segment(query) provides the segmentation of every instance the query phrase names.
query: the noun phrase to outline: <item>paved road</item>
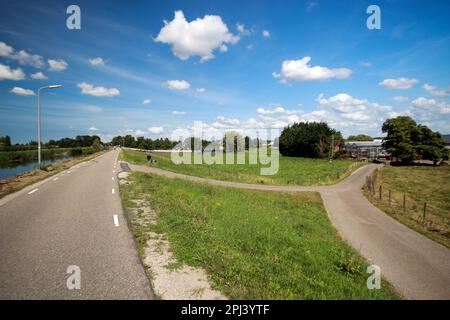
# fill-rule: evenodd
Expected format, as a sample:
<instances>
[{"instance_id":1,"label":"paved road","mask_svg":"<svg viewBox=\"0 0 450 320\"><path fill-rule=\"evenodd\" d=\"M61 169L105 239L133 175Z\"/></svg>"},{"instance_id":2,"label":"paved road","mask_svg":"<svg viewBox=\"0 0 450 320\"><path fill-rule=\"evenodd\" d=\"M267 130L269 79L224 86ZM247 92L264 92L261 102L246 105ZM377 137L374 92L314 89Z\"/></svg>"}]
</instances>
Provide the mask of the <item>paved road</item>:
<instances>
[{"instance_id":1,"label":"paved road","mask_svg":"<svg viewBox=\"0 0 450 320\"><path fill-rule=\"evenodd\" d=\"M115 170L120 170L119 166L114 168L119 151L111 151L91 161L84 163L0 200L0 299L149 299L153 297L150 286L136 251L135 245L126 223L119 195ZM81 271L81 290L69 290L66 283L69 276L66 269L71 265L79 266Z\"/></svg>"},{"instance_id":2,"label":"paved road","mask_svg":"<svg viewBox=\"0 0 450 320\"><path fill-rule=\"evenodd\" d=\"M151 173L171 178L180 178L214 185L247 189L275 191L279 192L314 191L320 192L331 221L343 238L367 259L381 268L382 275L391 283L402 296L408 299L450 299L450 250L408 228L375 207L365 197L360 190L366 178L378 165L369 165L359 169L341 183L331 186L304 187L284 186L275 186L247 184L221 181L190 176L171 172L147 166L130 165L131 170Z\"/></svg>"}]
</instances>

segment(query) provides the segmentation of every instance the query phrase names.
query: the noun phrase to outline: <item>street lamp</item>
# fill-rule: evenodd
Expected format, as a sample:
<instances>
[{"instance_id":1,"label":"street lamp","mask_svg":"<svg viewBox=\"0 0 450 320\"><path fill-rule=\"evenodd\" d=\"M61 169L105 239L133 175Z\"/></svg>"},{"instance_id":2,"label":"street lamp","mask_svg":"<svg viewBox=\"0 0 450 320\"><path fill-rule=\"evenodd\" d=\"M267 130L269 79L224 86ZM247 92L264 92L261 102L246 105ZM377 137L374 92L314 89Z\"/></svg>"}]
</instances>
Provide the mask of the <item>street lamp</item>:
<instances>
[{"instance_id":1,"label":"street lamp","mask_svg":"<svg viewBox=\"0 0 450 320\"><path fill-rule=\"evenodd\" d=\"M43 89L55 89L60 88L63 86L61 85L50 85L48 86L42 87L38 89L37 98L37 112L38 132L38 167L40 170L41 166L41 123L40 104L40 91Z\"/></svg>"}]
</instances>

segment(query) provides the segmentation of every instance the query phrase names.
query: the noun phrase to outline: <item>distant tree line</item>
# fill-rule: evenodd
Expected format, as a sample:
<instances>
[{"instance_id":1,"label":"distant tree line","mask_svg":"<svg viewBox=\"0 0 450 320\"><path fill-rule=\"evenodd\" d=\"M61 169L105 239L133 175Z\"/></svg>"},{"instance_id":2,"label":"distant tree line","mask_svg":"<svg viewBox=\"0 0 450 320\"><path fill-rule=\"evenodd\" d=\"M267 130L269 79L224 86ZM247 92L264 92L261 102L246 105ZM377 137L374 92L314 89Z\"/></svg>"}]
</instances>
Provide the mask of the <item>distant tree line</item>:
<instances>
[{"instance_id":1,"label":"distant tree line","mask_svg":"<svg viewBox=\"0 0 450 320\"><path fill-rule=\"evenodd\" d=\"M171 149L180 142L175 141L171 141L167 138L159 138L154 140L149 138L141 137L136 138L131 135L126 135L124 136L117 136L112 139L111 144L115 146L119 146L133 148L152 150L152 149L167 150Z\"/></svg>"},{"instance_id":2,"label":"distant tree line","mask_svg":"<svg viewBox=\"0 0 450 320\"><path fill-rule=\"evenodd\" d=\"M61 148L81 148L94 147L95 149L99 149L103 148L103 144L99 136L93 135L79 135L74 138L64 138L57 140L52 139L47 142L46 143L42 142L42 148L48 149ZM33 150L37 149L38 144L37 141L30 141L27 143L22 144L16 143L17 144L12 144L10 136L0 136L0 151L20 151Z\"/></svg>"},{"instance_id":3,"label":"distant tree line","mask_svg":"<svg viewBox=\"0 0 450 320\"><path fill-rule=\"evenodd\" d=\"M358 134L360 135L352 135L348 136L347 141L371 141L375 140L371 136L363 134Z\"/></svg>"}]
</instances>

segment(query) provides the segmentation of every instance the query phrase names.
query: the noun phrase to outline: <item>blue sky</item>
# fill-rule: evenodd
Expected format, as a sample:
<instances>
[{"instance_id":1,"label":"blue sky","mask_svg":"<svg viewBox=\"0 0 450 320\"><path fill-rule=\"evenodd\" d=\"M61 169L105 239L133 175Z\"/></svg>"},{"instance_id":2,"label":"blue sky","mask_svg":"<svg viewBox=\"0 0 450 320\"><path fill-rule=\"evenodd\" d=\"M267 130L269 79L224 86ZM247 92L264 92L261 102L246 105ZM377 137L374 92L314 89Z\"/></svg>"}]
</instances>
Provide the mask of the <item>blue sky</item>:
<instances>
[{"instance_id":1,"label":"blue sky","mask_svg":"<svg viewBox=\"0 0 450 320\"><path fill-rule=\"evenodd\" d=\"M366 9L373 1L197 1L2 1L0 16L0 135L10 135L15 143L36 139L36 93L38 87L52 84L63 84L63 89L42 92L43 140L83 134L98 134L106 141L115 135L128 133L150 137L174 137L193 127L195 121L203 121L207 135L218 135L221 131L236 127L251 134L264 128L280 128L295 121L326 121L345 135L361 133L380 135L380 127L384 119L404 113L442 133L450 133L450 22L448 18L450 3L446 1L376 1L381 10L381 30L368 30ZM81 8L81 30L69 30L66 26L66 7L75 3Z\"/></svg>"}]
</instances>

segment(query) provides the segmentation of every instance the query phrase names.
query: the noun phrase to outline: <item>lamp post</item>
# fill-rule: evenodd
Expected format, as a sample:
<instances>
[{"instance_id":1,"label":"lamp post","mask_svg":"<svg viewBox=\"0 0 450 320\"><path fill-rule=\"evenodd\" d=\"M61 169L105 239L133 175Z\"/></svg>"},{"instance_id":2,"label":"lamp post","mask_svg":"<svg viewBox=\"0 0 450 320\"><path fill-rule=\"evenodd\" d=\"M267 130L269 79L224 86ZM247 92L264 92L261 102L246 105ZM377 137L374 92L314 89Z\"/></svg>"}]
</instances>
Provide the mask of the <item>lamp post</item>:
<instances>
[{"instance_id":1,"label":"lamp post","mask_svg":"<svg viewBox=\"0 0 450 320\"><path fill-rule=\"evenodd\" d=\"M48 86L42 87L38 89L37 98L37 112L38 132L38 167L40 170L41 166L41 123L40 104L40 91L43 89L55 89L60 88L63 86L61 85L50 85Z\"/></svg>"}]
</instances>

